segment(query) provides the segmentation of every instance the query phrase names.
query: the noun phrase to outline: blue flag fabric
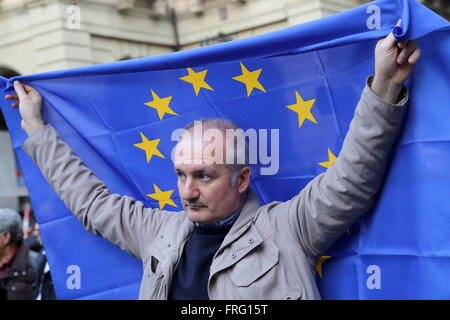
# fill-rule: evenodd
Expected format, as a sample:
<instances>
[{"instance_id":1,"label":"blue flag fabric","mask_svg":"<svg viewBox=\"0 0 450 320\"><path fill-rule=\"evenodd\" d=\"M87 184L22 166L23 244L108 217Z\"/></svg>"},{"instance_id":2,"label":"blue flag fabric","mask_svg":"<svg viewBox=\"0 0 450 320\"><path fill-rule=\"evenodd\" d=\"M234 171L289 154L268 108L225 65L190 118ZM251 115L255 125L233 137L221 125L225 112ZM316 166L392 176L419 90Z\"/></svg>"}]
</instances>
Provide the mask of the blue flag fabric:
<instances>
[{"instance_id":1,"label":"blue flag fabric","mask_svg":"<svg viewBox=\"0 0 450 320\"><path fill-rule=\"evenodd\" d=\"M230 118L243 128L279 129L280 149L280 165L277 175L262 175L255 169L251 185L264 203L292 198L312 179L325 170L339 152L367 76L373 73L374 49L377 39L387 35L401 17L402 28L395 36L400 40L418 39L423 55L408 83L410 94L409 112L381 193L375 207L355 224L317 264L317 281L323 299L450 299L450 243L448 233L450 229L450 172L447 167L450 162L450 109L447 104L450 99L450 24L414 0L380 0L319 20L263 35L202 48L152 57L0 80L0 85L10 94L15 78L35 86L44 97L44 120L55 127L62 137L113 192L131 196L152 207L162 204L148 195L171 190L173 203L164 203L164 210L182 210L170 155L175 144L170 133L193 120L209 116ZM27 135L20 127L20 115L5 99L1 105L41 229L57 294L60 299L137 299L142 272L141 263L105 240L87 233L50 187L32 161L21 149ZM311 103L310 116L302 121L299 113L288 107L302 102ZM158 142L156 152L140 148L146 140ZM203 81L193 81L195 75L204 75Z\"/></svg>"}]
</instances>

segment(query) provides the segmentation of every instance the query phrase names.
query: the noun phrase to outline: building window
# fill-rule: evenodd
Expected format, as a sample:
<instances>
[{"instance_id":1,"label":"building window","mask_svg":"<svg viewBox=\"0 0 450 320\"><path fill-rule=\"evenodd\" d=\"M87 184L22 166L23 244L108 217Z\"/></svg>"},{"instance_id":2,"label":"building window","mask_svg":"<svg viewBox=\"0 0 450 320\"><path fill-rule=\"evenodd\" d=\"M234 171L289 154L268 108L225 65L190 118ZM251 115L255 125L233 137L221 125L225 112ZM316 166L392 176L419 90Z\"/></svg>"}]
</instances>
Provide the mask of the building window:
<instances>
[{"instance_id":1,"label":"building window","mask_svg":"<svg viewBox=\"0 0 450 320\"><path fill-rule=\"evenodd\" d=\"M224 21L224 20L228 19L228 14L227 7L220 7L219 10L219 14L220 20Z\"/></svg>"}]
</instances>

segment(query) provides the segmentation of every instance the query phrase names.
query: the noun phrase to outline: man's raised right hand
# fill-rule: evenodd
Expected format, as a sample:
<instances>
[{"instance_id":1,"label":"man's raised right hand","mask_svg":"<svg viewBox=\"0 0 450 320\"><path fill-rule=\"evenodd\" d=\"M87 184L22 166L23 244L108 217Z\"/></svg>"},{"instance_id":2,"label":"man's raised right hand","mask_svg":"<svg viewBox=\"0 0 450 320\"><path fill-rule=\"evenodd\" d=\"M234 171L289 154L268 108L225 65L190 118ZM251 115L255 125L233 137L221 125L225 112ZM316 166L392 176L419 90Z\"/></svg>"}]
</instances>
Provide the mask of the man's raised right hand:
<instances>
[{"instance_id":1,"label":"man's raised right hand","mask_svg":"<svg viewBox=\"0 0 450 320\"><path fill-rule=\"evenodd\" d=\"M8 100L20 100L17 102L12 103L12 106L19 109L20 114L22 118L21 125L22 129L30 136L36 131L44 126L44 124L41 113L42 103L42 97L32 86L15 81L14 84L14 88L17 94L11 94L4 96Z\"/></svg>"}]
</instances>

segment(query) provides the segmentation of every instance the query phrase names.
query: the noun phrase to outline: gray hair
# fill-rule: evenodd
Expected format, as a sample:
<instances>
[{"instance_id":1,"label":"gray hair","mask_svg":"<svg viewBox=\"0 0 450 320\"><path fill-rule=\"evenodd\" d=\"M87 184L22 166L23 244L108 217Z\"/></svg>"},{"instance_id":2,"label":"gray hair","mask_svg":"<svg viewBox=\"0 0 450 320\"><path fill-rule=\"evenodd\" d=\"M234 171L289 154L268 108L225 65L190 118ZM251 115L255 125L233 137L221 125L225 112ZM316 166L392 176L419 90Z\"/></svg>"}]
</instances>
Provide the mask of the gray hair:
<instances>
[{"instance_id":1,"label":"gray hair","mask_svg":"<svg viewBox=\"0 0 450 320\"><path fill-rule=\"evenodd\" d=\"M18 245L22 244L23 237L23 233L22 228L23 228L21 216L13 210L8 208L0 208L0 235L2 235L9 232L11 235L11 243Z\"/></svg>"},{"instance_id":2,"label":"gray hair","mask_svg":"<svg viewBox=\"0 0 450 320\"><path fill-rule=\"evenodd\" d=\"M244 145L244 147L236 141L237 137L233 137L233 141L227 141L227 143L232 143L234 159L234 164L225 164L229 170L231 179L231 184L233 187L236 185L238 176L241 169L249 165L249 146L245 138L242 134ZM224 133L228 130L239 130L243 132L242 128L241 128L235 123L231 119L214 117L205 118L197 119L187 124L184 128L185 130L192 131L197 122L201 122L204 129L210 128L214 128L219 130ZM240 164L238 159L239 159L244 160Z\"/></svg>"}]
</instances>

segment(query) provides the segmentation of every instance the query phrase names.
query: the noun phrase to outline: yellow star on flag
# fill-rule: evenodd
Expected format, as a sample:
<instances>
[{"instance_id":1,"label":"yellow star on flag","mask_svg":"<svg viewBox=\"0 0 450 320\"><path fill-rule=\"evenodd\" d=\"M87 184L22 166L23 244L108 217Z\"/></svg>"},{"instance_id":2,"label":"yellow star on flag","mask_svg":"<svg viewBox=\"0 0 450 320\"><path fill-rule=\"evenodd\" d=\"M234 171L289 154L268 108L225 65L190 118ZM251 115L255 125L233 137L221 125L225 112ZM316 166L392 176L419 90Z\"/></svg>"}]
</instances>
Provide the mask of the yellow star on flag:
<instances>
[{"instance_id":1,"label":"yellow star on flag","mask_svg":"<svg viewBox=\"0 0 450 320\"><path fill-rule=\"evenodd\" d=\"M178 115L177 113L172 110L169 106L170 102L171 102L172 96L161 98L152 90L151 91L151 95L152 93L153 100L144 104L157 110L158 116L161 121L166 113L174 115Z\"/></svg>"},{"instance_id":2,"label":"yellow star on flag","mask_svg":"<svg viewBox=\"0 0 450 320\"><path fill-rule=\"evenodd\" d=\"M330 160L323 162L321 162L318 164L324 167L327 168L331 167L336 159L336 156L332 153L330 149L328 147L328 159Z\"/></svg>"},{"instance_id":3,"label":"yellow star on flag","mask_svg":"<svg viewBox=\"0 0 450 320\"><path fill-rule=\"evenodd\" d=\"M147 160L148 163L150 161L153 155L160 156L158 157L165 158L157 148L158 145L160 141L160 139L148 140L145 135L141 132L140 133L142 141L141 143L134 144L134 146L139 148L145 151Z\"/></svg>"},{"instance_id":4,"label":"yellow star on flag","mask_svg":"<svg viewBox=\"0 0 450 320\"><path fill-rule=\"evenodd\" d=\"M172 201L171 196L174 191L175 190L161 191L159 188L156 184L153 184L154 189L156 193L151 194L147 194L147 196L158 201L160 210L162 210L166 204L167 205L177 207L177 205Z\"/></svg>"},{"instance_id":5,"label":"yellow star on flag","mask_svg":"<svg viewBox=\"0 0 450 320\"><path fill-rule=\"evenodd\" d=\"M311 112L311 110L316 100L317 99L309 99L311 100L304 101L300 94L296 91L295 90L296 96L296 104L294 104L286 106L288 109L292 110L298 114L298 123L299 129L303 124L306 119L307 119L311 121L316 124L318 124Z\"/></svg>"},{"instance_id":6,"label":"yellow star on flag","mask_svg":"<svg viewBox=\"0 0 450 320\"><path fill-rule=\"evenodd\" d=\"M231 78L233 79L240 82L244 83L246 86L247 93L247 97L249 97L252 92L254 88L256 88L264 92L266 92L265 88L264 88L258 80L259 77L263 69L259 69L254 71L250 71L245 67L243 63L240 63L242 74L238 76Z\"/></svg>"},{"instance_id":7,"label":"yellow star on flag","mask_svg":"<svg viewBox=\"0 0 450 320\"><path fill-rule=\"evenodd\" d=\"M203 88L214 91L214 89L207 84L205 80L207 70L196 72L191 68L187 68L188 74L187 76L181 77L179 79L187 82L192 84L196 95L199 93L201 88Z\"/></svg>"},{"instance_id":8,"label":"yellow star on flag","mask_svg":"<svg viewBox=\"0 0 450 320\"><path fill-rule=\"evenodd\" d=\"M331 256L323 256L319 258L316 264L316 271L319 275L321 279L323 277L322 268L323 263L327 260L331 258Z\"/></svg>"}]
</instances>

